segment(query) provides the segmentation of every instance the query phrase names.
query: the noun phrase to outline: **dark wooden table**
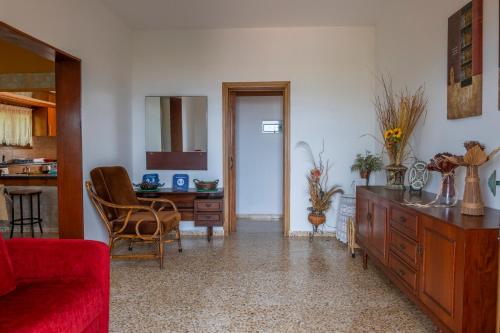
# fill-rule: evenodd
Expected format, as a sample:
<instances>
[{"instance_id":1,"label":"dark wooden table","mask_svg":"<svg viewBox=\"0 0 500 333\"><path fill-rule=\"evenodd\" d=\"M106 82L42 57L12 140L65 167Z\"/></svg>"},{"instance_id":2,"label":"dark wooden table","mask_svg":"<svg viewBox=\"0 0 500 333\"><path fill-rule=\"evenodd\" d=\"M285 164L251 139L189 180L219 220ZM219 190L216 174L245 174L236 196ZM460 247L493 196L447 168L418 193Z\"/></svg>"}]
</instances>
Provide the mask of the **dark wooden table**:
<instances>
[{"instance_id":1,"label":"dark wooden table","mask_svg":"<svg viewBox=\"0 0 500 333\"><path fill-rule=\"evenodd\" d=\"M181 221L194 221L195 226L207 227L207 237L209 241L211 240L214 226L223 226L223 204L224 192L222 188L215 191L205 192L199 192L194 188L190 188L185 192L175 191L171 188L161 188L156 191L142 191L137 188L136 192L139 197L150 198L164 198L173 201L181 215Z\"/></svg>"}]
</instances>

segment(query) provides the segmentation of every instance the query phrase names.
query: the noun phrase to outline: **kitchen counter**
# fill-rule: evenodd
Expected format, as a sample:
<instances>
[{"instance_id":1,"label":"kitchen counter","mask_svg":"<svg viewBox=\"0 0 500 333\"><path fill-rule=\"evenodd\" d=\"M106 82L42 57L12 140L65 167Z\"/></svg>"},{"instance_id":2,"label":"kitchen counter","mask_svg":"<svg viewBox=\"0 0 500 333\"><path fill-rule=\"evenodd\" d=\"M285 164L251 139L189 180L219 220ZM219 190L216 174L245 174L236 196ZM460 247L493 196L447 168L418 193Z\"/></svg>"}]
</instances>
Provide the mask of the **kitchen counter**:
<instances>
[{"instance_id":1,"label":"kitchen counter","mask_svg":"<svg viewBox=\"0 0 500 333\"><path fill-rule=\"evenodd\" d=\"M57 175L51 174L10 174L6 175L0 175L0 184L4 184L6 186L57 186Z\"/></svg>"},{"instance_id":2,"label":"kitchen counter","mask_svg":"<svg viewBox=\"0 0 500 333\"><path fill-rule=\"evenodd\" d=\"M12 166L28 166L32 165L37 166L48 165L55 164L58 162L15 162L17 163L11 162L0 162L0 168Z\"/></svg>"}]
</instances>

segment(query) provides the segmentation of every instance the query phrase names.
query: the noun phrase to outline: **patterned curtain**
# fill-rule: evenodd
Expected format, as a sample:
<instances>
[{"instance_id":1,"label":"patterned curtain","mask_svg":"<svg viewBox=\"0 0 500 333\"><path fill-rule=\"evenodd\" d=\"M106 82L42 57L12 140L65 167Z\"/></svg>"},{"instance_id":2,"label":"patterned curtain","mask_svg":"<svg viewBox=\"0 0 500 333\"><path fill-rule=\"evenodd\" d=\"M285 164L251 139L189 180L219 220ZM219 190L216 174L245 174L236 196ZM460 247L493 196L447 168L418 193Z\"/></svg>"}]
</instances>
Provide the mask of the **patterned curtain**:
<instances>
[{"instance_id":1,"label":"patterned curtain","mask_svg":"<svg viewBox=\"0 0 500 333\"><path fill-rule=\"evenodd\" d=\"M32 110L29 108L0 104L0 144L12 146L32 146Z\"/></svg>"}]
</instances>

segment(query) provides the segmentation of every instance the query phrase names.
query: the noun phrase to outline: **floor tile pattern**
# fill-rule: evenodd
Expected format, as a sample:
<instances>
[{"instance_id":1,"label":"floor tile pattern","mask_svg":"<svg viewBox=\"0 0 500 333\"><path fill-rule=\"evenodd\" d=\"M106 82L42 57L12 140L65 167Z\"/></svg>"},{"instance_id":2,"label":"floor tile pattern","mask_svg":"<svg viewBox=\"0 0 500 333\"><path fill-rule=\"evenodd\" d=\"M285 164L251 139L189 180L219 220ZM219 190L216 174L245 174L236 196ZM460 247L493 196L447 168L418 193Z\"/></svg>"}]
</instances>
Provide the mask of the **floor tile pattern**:
<instances>
[{"instance_id":1,"label":"floor tile pattern","mask_svg":"<svg viewBox=\"0 0 500 333\"><path fill-rule=\"evenodd\" d=\"M288 239L281 237L280 222L240 221L237 233L225 238L217 237L209 244L205 238L188 238L183 240L183 253L178 253L175 246L169 246L166 254L164 271L160 271L156 261L116 261L112 262L110 332L413 332L434 332L434 327L427 317L419 310L372 265L365 272L362 268L360 255L353 260L344 246L333 239L315 238L311 243L308 238ZM145 250L136 246L133 251Z\"/></svg>"}]
</instances>

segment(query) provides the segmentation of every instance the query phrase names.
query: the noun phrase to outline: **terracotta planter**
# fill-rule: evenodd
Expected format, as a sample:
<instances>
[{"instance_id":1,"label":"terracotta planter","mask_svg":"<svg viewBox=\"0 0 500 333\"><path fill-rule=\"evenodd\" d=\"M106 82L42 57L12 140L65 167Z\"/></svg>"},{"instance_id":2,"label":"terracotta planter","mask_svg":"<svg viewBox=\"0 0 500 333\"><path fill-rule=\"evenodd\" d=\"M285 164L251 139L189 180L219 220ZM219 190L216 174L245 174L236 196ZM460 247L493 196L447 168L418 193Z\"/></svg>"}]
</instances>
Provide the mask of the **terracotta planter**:
<instances>
[{"instance_id":1,"label":"terracotta planter","mask_svg":"<svg viewBox=\"0 0 500 333\"><path fill-rule=\"evenodd\" d=\"M390 189L394 189L398 190L405 189L404 185L407 168L403 165L390 165L385 167L387 179L387 183L386 188Z\"/></svg>"},{"instance_id":2,"label":"terracotta planter","mask_svg":"<svg viewBox=\"0 0 500 333\"><path fill-rule=\"evenodd\" d=\"M360 171L360 176L361 178L366 180L366 186L370 185L369 184L370 177L371 173L370 171Z\"/></svg>"},{"instance_id":3,"label":"terracotta planter","mask_svg":"<svg viewBox=\"0 0 500 333\"><path fill-rule=\"evenodd\" d=\"M322 215L318 215L310 213L308 217L309 222L314 226L317 227L325 223L326 221L326 216Z\"/></svg>"}]
</instances>

